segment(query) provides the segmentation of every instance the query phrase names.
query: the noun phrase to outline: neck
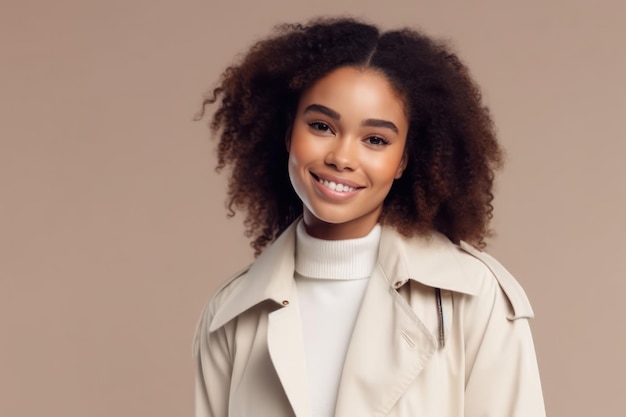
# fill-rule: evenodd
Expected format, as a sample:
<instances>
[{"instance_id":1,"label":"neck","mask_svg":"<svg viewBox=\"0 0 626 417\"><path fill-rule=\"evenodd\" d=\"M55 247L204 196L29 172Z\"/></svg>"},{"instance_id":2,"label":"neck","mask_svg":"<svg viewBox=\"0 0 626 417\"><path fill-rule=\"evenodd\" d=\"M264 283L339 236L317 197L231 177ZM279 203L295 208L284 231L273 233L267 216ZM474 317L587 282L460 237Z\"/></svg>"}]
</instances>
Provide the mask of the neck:
<instances>
[{"instance_id":1,"label":"neck","mask_svg":"<svg viewBox=\"0 0 626 417\"><path fill-rule=\"evenodd\" d=\"M330 223L319 219L306 209L303 214L303 220L305 229L308 235L318 239L331 240L338 240L355 239L367 236L378 223L378 218L380 213L369 213L361 218L352 221L341 223Z\"/></svg>"},{"instance_id":2,"label":"neck","mask_svg":"<svg viewBox=\"0 0 626 417\"><path fill-rule=\"evenodd\" d=\"M300 222L297 227L296 235L295 268L296 273L304 277L322 279L340 280L361 279L369 277L377 260L378 249L381 232L381 227L376 225L368 235L360 238L336 240L320 239L311 236L306 232L304 223Z\"/></svg>"}]
</instances>

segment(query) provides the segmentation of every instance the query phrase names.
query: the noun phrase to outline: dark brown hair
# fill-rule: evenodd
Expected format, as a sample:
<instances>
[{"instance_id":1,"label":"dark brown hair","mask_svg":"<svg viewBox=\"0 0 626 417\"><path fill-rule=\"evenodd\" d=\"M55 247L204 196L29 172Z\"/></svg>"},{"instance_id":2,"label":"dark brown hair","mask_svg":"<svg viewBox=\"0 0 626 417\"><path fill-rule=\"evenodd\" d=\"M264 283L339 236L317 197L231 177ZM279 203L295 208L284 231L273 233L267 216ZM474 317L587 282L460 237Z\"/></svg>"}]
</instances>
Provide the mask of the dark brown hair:
<instances>
[{"instance_id":1,"label":"dark brown hair","mask_svg":"<svg viewBox=\"0 0 626 417\"><path fill-rule=\"evenodd\" d=\"M254 44L238 63L225 70L218 85L204 101L203 108L220 101L211 121L212 132L219 134L217 171L227 167L231 169L228 187L228 207L232 216L235 210L244 210L246 232L257 254L302 214L302 204L289 182L285 136L302 93L319 79L335 69L345 66L373 69L383 74L404 100L409 122L406 150L408 165L402 177L395 182L385 200L380 222L394 227L402 234L441 232L454 242L465 240L478 246L483 246L492 212L494 170L502 164L502 154L496 140L494 128L488 109L482 104L480 91L470 76L467 68L444 42L439 42L415 30L405 29L382 32L375 26L350 19L317 19L305 25L293 24L278 26L272 36Z\"/></svg>"}]
</instances>

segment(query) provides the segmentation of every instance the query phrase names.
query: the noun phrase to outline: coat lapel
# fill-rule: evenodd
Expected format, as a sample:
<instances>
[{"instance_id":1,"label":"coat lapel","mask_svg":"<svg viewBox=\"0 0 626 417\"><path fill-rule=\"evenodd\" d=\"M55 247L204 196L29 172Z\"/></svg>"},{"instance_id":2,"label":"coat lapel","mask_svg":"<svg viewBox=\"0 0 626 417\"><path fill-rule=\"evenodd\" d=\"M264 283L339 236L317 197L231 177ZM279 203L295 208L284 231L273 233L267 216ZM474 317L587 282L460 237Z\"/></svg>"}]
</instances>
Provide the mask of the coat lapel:
<instances>
[{"instance_id":1,"label":"coat lapel","mask_svg":"<svg viewBox=\"0 0 626 417\"><path fill-rule=\"evenodd\" d=\"M294 296L293 301L288 305L269 314L267 334L267 339L269 354L282 386L297 417L309 417L311 408L307 381L303 341L299 308Z\"/></svg>"},{"instance_id":2,"label":"coat lapel","mask_svg":"<svg viewBox=\"0 0 626 417\"><path fill-rule=\"evenodd\" d=\"M308 389L300 315L295 286L294 273L295 229L298 222L294 222L279 238L258 257L248 270L242 274L237 285L214 316L209 331L215 331L247 310L263 302L273 302L278 308L268 314L267 345L270 359L295 415L299 417L310 417L310 402Z\"/></svg>"},{"instance_id":3,"label":"coat lapel","mask_svg":"<svg viewBox=\"0 0 626 417\"><path fill-rule=\"evenodd\" d=\"M438 349L437 331L438 325L437 306L434 300L435 288L475 295L480 284L478 280L464 273L458 258L459 249L443 236L435 233L429 237L406 238L389 228L383 228L379 249L378 262L369 282L354 329L344 366L334 417L349 417L365 415L385 416L406 391ZM411 291L406 285L410 280L419 283L417 287L433 289L425 292L426 296L416 296L411 302L397 291L401 288L404 295Z\"/></svg>"},{"instance_id":4,"label":"coat lapel","mask_svg":"<svg viewBox=\"0 0 626 417\"><path fill-rule=\"evenodd\" d=\"M436 340L385 277L382 268L378 265L370 280L353 333L344 366L335 413L335 417L348 417L370 415L386 415L423 368L436 349Z\"/></svg>"}]
</instances>

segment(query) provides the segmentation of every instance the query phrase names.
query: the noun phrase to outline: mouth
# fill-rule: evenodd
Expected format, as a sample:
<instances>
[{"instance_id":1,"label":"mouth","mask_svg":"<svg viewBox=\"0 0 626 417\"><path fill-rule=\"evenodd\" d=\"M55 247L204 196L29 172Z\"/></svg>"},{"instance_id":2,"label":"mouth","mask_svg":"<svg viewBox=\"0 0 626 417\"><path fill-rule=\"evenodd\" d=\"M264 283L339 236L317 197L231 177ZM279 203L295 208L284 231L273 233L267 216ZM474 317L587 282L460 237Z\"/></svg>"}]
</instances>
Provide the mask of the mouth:
<instances>
[{"instance_id":1,"label":"mouth","mask_svg":"<svg viewBox=\"0 0 626 417\"><path fill-rule=\"evenodd\" d=\"M333 191L341 193L345 193L352 192L361 188L364 188L352 183L348 184L341 182L337 180L330 180L322 178L316 174L310 173L316 181L325 187Z\"/></svg>"}]
</instances>

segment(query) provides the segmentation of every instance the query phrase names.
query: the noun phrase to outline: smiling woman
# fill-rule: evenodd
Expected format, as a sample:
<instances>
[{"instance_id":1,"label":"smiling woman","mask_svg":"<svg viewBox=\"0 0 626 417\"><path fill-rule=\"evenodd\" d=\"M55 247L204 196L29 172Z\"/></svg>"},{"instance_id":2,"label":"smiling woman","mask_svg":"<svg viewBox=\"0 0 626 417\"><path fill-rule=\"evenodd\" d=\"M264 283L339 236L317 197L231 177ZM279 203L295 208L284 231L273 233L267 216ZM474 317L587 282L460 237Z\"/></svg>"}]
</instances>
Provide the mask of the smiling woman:
<instances>
[{"instance_id":1,"label":"smiling woman","mask_svg":"<svg viewBox=\"0 0 626 417\"><path fill-rule=\"evenodd\" d=\"M368 234L378 221L382 211L383 203L394 181L402 175L406 160L404 153L408 124L404 105L384 76L374 71L344 67L335 70L317 82L302 95L288 140L289 156L288 168L291 181L296 192L303 203L303 216L306 230L311 236L323 239L348 239L362 237Z\"/></svg>"},{"instance_id":2,"label":"smiling woman","mask_svg":"<svg viewBox=\"0 0 626 417\"><path fill-rule=\"evenodd\" d=\"M473 246L483 247L489 230L494 172L502 161L491 118L467 69L445 45L409 28L381 33L375 26L348 19L321 19L305 25L281 25L271 37L255 44L239 63L227 69L205 105L219 104L210 125L219 138L217 168L232 167L228 193L229 208L245 210L247 231L259 258L214 295L200 319L194 346L197 360L197 417L255 416L346 417L373 415L464 417L495 416L545 416L543 400L529 323L534 314L522 288L498 262Z\"/></svg>"}]
</instances>

